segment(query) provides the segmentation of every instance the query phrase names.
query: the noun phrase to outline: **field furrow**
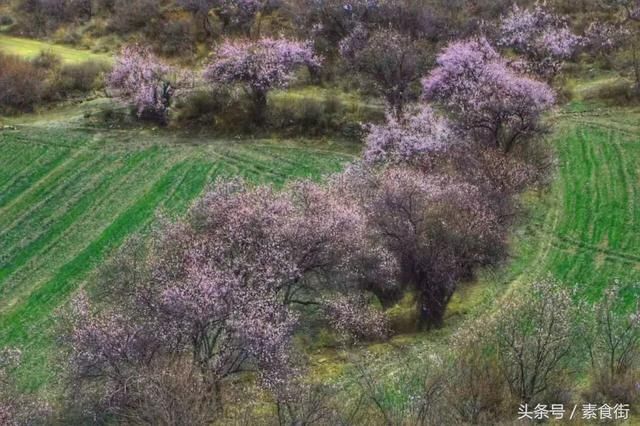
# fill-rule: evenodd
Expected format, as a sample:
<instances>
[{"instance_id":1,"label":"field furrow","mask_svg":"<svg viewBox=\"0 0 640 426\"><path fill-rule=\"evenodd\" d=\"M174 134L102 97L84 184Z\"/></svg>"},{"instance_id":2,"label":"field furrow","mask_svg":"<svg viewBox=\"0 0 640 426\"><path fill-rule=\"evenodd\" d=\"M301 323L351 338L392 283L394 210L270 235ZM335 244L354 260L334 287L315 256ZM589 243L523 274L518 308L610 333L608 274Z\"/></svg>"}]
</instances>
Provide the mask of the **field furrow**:
<instances>
[{"instance_id":1,"label":"field furrow","mask_svg":"<svg viewBox=\"0 0 640 426\"><path fill-rule=\"evenodd\" d=\"M239 144L216 141L188 144L145 133L136 138L119 132L83 134L81 130L38 127L24 127L17 131L0 133L0 169L3 179L0 185L0 346L16 346L26 349L21 382L27 388L39 388L50 380L57 364L52 332L56 310L90 277L96 267L132 234L147 229L158 213L172 217L182 216L206 186L217 179L239 176L253 182L271 182L279 185L292 178L309 176L315 178L337 170L351 156L340 152L287 148L249 142Z\"/></svg>"},{"instance_id":2,"label":"field furrow","mask_svg":"<svg viewBox=\"0 0 640 426\"><path fill-rule=\"evenodd\" d=\"M538 275L551 274L571 285L576 285L590 298L598 298L603 288L614 280L633 283L640 280L640 233L638 227L640 212L639 185L637 170L640 163L640 129L635 134L626 126L618 127L616 121L594 120L585 125L585 121L572 119L563 122L554 140L560 166L549 202L548 213L541 217L543 221L532 224L527 238L537 242L534 250L523 244L519 254L524 257L516 263L524 265L520 275L530 277ZM558 220L551 220L553 211Z\"/></svg>"}]
</instances>

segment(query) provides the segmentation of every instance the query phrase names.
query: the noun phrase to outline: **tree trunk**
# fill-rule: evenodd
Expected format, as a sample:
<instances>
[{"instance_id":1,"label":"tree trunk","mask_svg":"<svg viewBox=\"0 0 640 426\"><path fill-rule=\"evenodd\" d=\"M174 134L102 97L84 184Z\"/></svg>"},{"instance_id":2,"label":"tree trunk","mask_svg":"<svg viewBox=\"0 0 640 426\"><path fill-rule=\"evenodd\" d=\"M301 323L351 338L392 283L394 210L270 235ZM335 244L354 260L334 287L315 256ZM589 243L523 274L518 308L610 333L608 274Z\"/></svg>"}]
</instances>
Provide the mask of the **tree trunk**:
<instances>
[{"instance_id":1,"label":"tree trunk","mask_svg":"<svg viewBox=\"0 0 640 426\"><path fill-rule=\"evenodd\" d=\"M211 38L213 34L213 33L209 19L208 12L206 13L202 13L200 18L201 20L201 24L203 31L204 29L205 37L207 38Z\"/></svg>"},{"instance_id":2,"label":"tree trunk","mask_svg":"<svg viewBox=\"0 0 640 426\"><path fill-rule=\"evenodd\" d=\"M640 61L638 57L638 41L636 37L632 44L632 55L635 81L634 94L636 97L640 92Z\"/></svg>"},{"instance_id":3,"label":"tree trunk","mask_svg":"<svg viewBox=\"0 0 640 426\"><path fill-rule=\"evenodd\" d=\"M260 126L264 125L266 120L267 100L267 93L263 91L255 91L254 94L254 109L253 113L254 117L254 121L256 125Z\"/></svg>"},{"instance_id":4,"label":"tree trunk","mask_svg":"<svg viewBox=\"0 0 640 426\"><path fill-rule=\"evenodd\" d=\"M442 327L447 305L451 297L452 292L447 285L429 283L428 280L423 280L422 285L419 290L420 292L417 305L418 313L418 328L421 330L427 330Z\"/></svg>"},{"instance_id":5,"label":"tree trunk","mask_svg":"<svg viewBox=\"0 0 640 426\"><path fill-rule=\"evenodd\" d=\"M396 287L388 288L382 288L379 284L375 283L366 283L363 287L375 295L379 301L383 309L386 310L392 307L398 303L402 299L404 292L400 286Z\"/></svg>"}]
</instances>

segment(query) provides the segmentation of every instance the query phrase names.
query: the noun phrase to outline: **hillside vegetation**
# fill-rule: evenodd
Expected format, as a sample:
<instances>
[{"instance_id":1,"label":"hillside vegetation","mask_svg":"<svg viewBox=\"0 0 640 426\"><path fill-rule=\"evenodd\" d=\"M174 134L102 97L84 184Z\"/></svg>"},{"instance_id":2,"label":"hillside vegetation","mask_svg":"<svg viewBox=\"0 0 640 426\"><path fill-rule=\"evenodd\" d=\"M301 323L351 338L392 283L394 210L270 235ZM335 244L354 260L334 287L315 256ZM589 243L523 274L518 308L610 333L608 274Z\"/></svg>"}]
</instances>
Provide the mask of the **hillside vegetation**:
<instances>
[{"instance_id":1,"label":"hillside vegetation","mask_svg":"<svg viewBox=\"0 0 640 426\"><path fill-rule=\"evenodd\" d=\"M52 349L51 322L53 314L109 254L129 236L150 226L156 214L181 215L207 185L219 178L241 176L253 182L283 183L288 180L303 178L318 178L324 174L337 171L346 162L353 158L348 145L331 147L312 142L260 140L228 141L211 139L188 134L178 135L156 130L128 132L68 127L44 116L45 125L22 125L0 131L0 200L2 236L0 282L2 290L1 315L2 345L29 347L29 360L23 370L25 385L33 389L49 383L54 362L48 355Z\"/></svg>"},{"instance_id":2,"label":"hillside vegetation","mask_svg":"<svg viewBox=\"0 0 640 426\"><path fill-rule=\"evenodd\" d=\"M84 424L167 425L425 425L589 424L586 408L601 407L591 420L606 420L602 410L611 405L613 424L640 424L640 34L639 0L532 1L356 0L352 2L303 0L0 0L0 424L15 426ZM550 408L564 405L561 419Z\"/></svg>"},{"instance_id":3,"label":"hillside vegetation","mask_svg":"<svg viewBox=\"0 0 640 426\"><path fill-rule=\"evenodd\" d=\"M8 54L21 56L26 59L34 59L42 52L49 52L61 58L65 63L76 64L92 60L110 62L111 56L104 54L98 54L60 45L53 44L31 39L14 37L0 33L0 50Z\"/></svg>"}]
</instances>

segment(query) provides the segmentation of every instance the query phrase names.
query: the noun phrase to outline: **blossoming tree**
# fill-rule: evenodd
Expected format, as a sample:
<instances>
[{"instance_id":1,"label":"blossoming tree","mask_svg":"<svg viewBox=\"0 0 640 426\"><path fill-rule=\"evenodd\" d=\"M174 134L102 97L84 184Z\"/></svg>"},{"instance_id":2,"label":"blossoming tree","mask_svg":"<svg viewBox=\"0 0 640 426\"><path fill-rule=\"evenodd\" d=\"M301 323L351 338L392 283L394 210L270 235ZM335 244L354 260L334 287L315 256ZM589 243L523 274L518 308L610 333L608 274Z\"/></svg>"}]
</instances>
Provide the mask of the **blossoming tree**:
<instances>
[{"instance_id":1,"label":"blossoming tree","mask_svg":"<svg viewBox=\"0 0 640 426\"><path fill-rule=\"evenodd\" d=\"M423 82L424 97L444 107L458 128L470 134L477 140L499 148L508 153L518 144L524 143L545 130L540 117L554 105L555 99L553 90L545 83L519 74L509 66L485 38L479 38L451 43L437 58L437 66Z\"/></svg>"},{"instance_id":2,"label":"blossoming tree","mask_svg":"<svg viewBox=\"0 0 640 426\"><path fill-rule=\"evenodd\" d=\"M502 20L500 27L500 37L497 43L501 46L511 48L523 55L526 60L525 69L549 81L553 79L561 70L563 62L574 54L583 42L582 38L571 31L565 19L552 13L543 5L537 3L532 9L524 9L515 4L512 9Z\"/></svg>"},{"instance_id":3,"label":"blossoming tree","mask_svg":"<svg viewBox=\"0 0 640 426\"><path fill-rule=\"evenodd\" d=\"M170 78L171 68L161 61L151 52L150 48L138 45L132 45L124 48L116 58L114 67L107 80L108 87L116 96L135 107L139 117L148 116L165 123L174 90Z\"/></svg>"},{"instance_id":4,"label":"blossoming tree","mask_svg":"<svg viewBox=\"0 0 640 426\"><path fill-rule=\"evenodd\" d=\"M363 156L364 161L369 164L384 163L397 163L402 162L413 163L425 154L444 151L453 142L454 132L449 122L445 118L438 116L428 105L422 105L409 112L405 112L399 119L388 113L386 123L370 125L366 140L366 147Z\"/></svg>"},{"instance_id":5,"label":"blossoming tree","mask_svg":"<svg viewBox=\"0 0 640 426\"><path fill-rule=\"evenodd\" d=\"M343 57L354 70L371 79L383 96L391 110L398 120L401 116L405 105L411 98L411 84L417 81L426 65L415 40L392 29L383 29L375 31L369 31L359 24L350 35L340 42L340 51Z\"/></svg>"},{"instance_id":6,"label":"blossoming tree","mask_svg":"<svg viewBox=\"0 0 640 426\"><path fill-rule=\"evenodd\" d=\"M212 84L240 84L249 92L253 100L255 121L260 124L264 123L268 92L273 89L287 86L293 78L295 69L302 66L313 68L320 67L321 59L315 55L309 43L280 39L263 38L257 41L239 40L227 40L218 48L211 63L207 67L204 73L204 78Z\"/></svg>"},{"instance_id":7,"label":"blossoming tree","mask_svg":"<svg viewBox=\"0 0 640 426\"><path fill-rule=\"evenodd\" d=\"M360 258L377 255L366 253L364 218L357 205L343 203L329 190L312 183L296 183L281 193L269 187L251 188L240 181L220 182L192 208L186 221L166 224L148 245L134 246L117 258L104 279L106 300L101 301L102 310L97 311L85 296L73 302L69 335L71 371L79 388L102 386L109 399L101 401L112 413L122 414L139 399L131 393L141 371L153 370L164 360L190 359L196 371L196 380L202 380L213 400L219 400L221 381L237 373L250 370L256 373L262 385L276 395L296 376L296 364L291 356L293 348L292 338L300 319L295 306L314 306L334 317L342 333L351 329L356 337L382 337L385 333L384 319L380 314L357 303L347 309L353 299L341 296L346 291L350 297L358 294L364 273L359 265ZM385 272L373 270L374 275L385 276ZM368 262L384 267L387 262ZM335 314L336 309L345 310L340 316Z\"/></svg>"}]
</instances>

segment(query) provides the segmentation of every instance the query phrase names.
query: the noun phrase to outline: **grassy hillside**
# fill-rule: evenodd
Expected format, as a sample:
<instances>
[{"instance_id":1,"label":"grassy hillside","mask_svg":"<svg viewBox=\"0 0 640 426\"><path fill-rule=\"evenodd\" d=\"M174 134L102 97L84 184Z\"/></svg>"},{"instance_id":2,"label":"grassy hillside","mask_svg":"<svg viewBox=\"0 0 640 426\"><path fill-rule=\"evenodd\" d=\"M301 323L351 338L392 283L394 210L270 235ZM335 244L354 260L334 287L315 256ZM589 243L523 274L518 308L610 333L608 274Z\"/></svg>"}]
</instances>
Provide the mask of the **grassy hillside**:
<instances>
[{"instance_id":1,"label":"grassy hillside","mask_svg":"<svg viewBox=\"0 0 640 426\"><path fill-rule=\"evenodd\" d=\"M614 280L630 283L640 282L640 181L638 169L640 162L640 110L629 108L600 109L576 103L558 117L556 134L553 140L557 152L558 174L548 196L534 200L531 206L533 217L522 234L517 236L516 257L512 268L515 275L529 276L550 273L570 285L577 285L588 299L596 299L604 288Z\"/></svg>"},{"instance_id":2,"label":"grassy hillside","mask_svg":"<svg viewBox=\"0 0 640 426\"><path fill-rule=\"evenodd\" d=\"M88 127L84 117L100 112L107 100L98 100L80 105L68 105L42 115L24 116L6 123L16 125L0 129L0 346L22 347L25 361L18 375L24 388L46 391L56 377L54 340L51 331L53 313L88 279L99 264L132 233L149 227L157 213L180 216L208 183L219 177L242 176L254 182L282 183L300 177L315 177L337 170L356 155L359 148L339 143L279 140L216 140L206 135L177 131L135 128L127 130ZM480 282L458 291L450 305L444 331L397 336L391 342L360 349L390 360L391 375L405 367L388 354L403 353L408 347L423 355L447 349L447 339L470 313L483 314L488 307L481 302L490 299L492 307L499 307L499 294L509 287L512 292L538 275L552 274L570 285L578 284L585 297L595 300L606 285L616 279L626 282L640 282L640 108L600 108L577 101L554 117L556 128L551 141L557 153L557 175L550 189L524 197L530 215L513 235L513 258L503 269L484 273ZM70 63L107 57L83 51L0 35L0 49L29 58L44 50L51 50ZM350 353L319 348L312 358L314 373L319 381L339 377L348 363ZM610 80L581 83L575 90L578 95ZM414 310L409 302L391 313L400 317ZM284 102L296 96L277 92L272 98ZM314 90L299 93L312 98ZM358 102L344 98L341 102Z\"/></svg>"},{"instance_id":3,"label":"grassy hillside","mask_svg":"<svg viewBox=\"0 0 640 426\"><path fill-rule=\"evenodd\" d=\"M53 313L114 248L118 247L130 234L149 225L158 211L171 216L181 214L208 183L219 177L240 176L255 182L272 182L278 184L299 177L318 177L322 174L338 170L352 155L321 145L289 141L256 140L252 141L230 140L225 141L153 131L106 132L54 127L49 123L43 126L31 125L0 132L0 345L25 347L27 357L23 377L25 386L36 388L49 381L52 373L49 356L52 342L49 332Z\"/></svg>"},{"instance_id":4,"label":"grassy hillside","mask_svg":"<svg viewBox=\"0 0 640 426\"><path fill-rule=\"evenodd\" d=\"M90 60L107 62L111 61L111 56L104 54L97 54L87 50L81 50L30 39L20 38L9 36L4 34L0 34L0 51L10 54L19 56L27 59L31 59L37 56L40 52L45 51L50 52L58 56L66 63L78 63Z\"/></svg>"},{"instance_id":5,"label":"grassy hillside","mask_svg":"<svg viewBox=\"0 0 640 426\"><path fill-rule=\"evenodd\" d=\"M128 235L149 225L159 210L171 215L182 214L207 183L218 177L239 175L256 182L282 183L294 177L315 176L338 169L353 156L354 147L271 140L252 141L216 140L192 135L153 130L119 131L68 127L53 115L28 119L29 124L0 132L0 294L0 345L28 347L26 367L21 374L25 387L36 388L49 383L54 374L50 367L52 340L49 333L52 313ZM533 275L551 273L569 284L578 284L593 299L610 280L637 281L640 277L640 210L638 167L640 163L639 125L640 111L629 109L574 112L570 109L559 116L553 143L558 153L558 177L548 193L533 195L528 199L532 217L514 237L514 260L498 277L500 282L528 281ZM456 296L449 310L449 323L468 312L481 298L484 288L476 286ZM424 339L396 339L392 345L414 344ZM68 110L64 115L69 119L75 115Z\"/></svg>"}]
</instances>

